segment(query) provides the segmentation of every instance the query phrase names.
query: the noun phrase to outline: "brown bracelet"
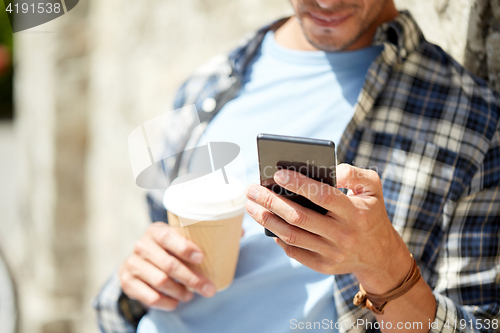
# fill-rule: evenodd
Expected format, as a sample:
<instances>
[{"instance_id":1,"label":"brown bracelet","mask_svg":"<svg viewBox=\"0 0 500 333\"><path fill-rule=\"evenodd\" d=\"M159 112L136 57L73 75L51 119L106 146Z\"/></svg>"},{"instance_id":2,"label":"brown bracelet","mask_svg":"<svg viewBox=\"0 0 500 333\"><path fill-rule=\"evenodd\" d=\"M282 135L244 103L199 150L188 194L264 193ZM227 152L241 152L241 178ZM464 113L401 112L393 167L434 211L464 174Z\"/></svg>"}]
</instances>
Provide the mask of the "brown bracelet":
<instances>
[{"instance_id":1,"label":"brown bracelet","mask_svg":"<svg viewBox=\"0 0 500 333\"><path fill-rule=\"evenodd\" d=\"M359 285L360 290L353 299L353 305L365 307L377 314L381 315L384 314L384 309L388 302L400 297L409 291L418 281L421 277L421 273L414 257L410 253L412 260L412 266L407 276L401 285L393 290L381 295L372 294L365 291L361 285Z\"/></svg>"}]
</instances>

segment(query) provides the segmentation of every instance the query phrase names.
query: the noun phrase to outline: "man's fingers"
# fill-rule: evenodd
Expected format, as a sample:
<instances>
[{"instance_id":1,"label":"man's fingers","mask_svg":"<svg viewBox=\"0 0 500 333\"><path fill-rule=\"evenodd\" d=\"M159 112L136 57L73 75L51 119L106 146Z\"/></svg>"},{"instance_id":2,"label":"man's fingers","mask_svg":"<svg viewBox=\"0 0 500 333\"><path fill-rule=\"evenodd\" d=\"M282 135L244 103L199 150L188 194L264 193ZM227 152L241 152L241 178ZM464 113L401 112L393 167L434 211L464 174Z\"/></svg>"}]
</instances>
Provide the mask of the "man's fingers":
<instances>
[{"instance_id":1,"label":"man's fingers","mask_svg":"<svg viewBox=\"0 0 500 333\"><path fill-rule=\"evenodd\" d=\"M216 291L216 289L212 282L207 278L198 273L193 271L183 262L174 256L169 254L157 244L152 241L151 244L147 244L147 249L137 251L148 260L168 275L182 284L206 297L210 297L214 295ZM137 243L135 249L138 250Z\"/></svg>"},{"instance_id":2,"label":"man's fingers","mask_svg":"<svg viewBox=\"0 0 500 333\"><path fill-rule=\"evenodd\" d=\"M352 206L348 197L340 190L323 183L316 181L297 172L283 169L275 173L274 180L281 186L293 192L306 197L314 203L335 213L345 210ZM339 164L336 169L337 187L350 189L356 195L362 194L366 195L381 194L380 179L375 171L357 168L347 164Z\"/></svg>"},{"instance_id":3,"label":"man's fingers","mask_svg":"<svg viewBox=\"0 0 500 333\"><path fill-rule=\"evenodd\" d=\"M138 300L144 304L149 307L163 309L161 310L170 311L174 310L177 306L179 301L163 294L155 290L144 282L134 277L127 272L120 275L122 288L125 294L132 299Z\"/></svg>"},{"instance_id":4,"label":"man's fingers","mask_svg":"<svg viewBox=\"0 0 500 333\"><path fill-rule=\"evenodd\" d=\"M380 179L378 175L375 171L367 169L358 168L347 164L341 164L336 167L337 188L345 188L351 190L355 195L362 194L370 195L376 193L380 190Z\"/></svg>"},{"instance_id":5,"label":"man's fingers","mask_svg":"<svg viewBox=\"0 0 500 333\"><path fill-rule=\"evenodd\" d=\"M348 211L343 214L342 213L351 207L350 201L344 193L338 189L329 185L312 179L298 172L282 169L275 173L274 180L281 186L290 191L305 197L314 203L328 210L333 212L337 215L349 215Z\"/></svg>"},{"instance_id":6,"label":"man's fingers","mask_svg":"<svg viewBox=\"0 0 500 333\"><path fill-rule=\"evenodd\" d=\"M214 284L207 278L200 274L193 271L176 258L172 256L170 256L166 264L167 265L166 272L168 275L192 290L194 290L200 294L206 297L210 297L214 296L216 292L216 288Z\"/></svg>"},{"instance_id":7,"label":"man's fingers","mask_svg":"<svg viewBox=\"0 0 500 333\"><path fill-rule=\"evenodd\" d=\"M157 267L161 270L166 273L171 269L170 259L171 255L164 249L153 239L149 237L145 237L135 243L134 249L134 253L148 261Z\"/></svg>"},{"instance_id":8,"label":"man's fingers","mask_svg":"<svg viewBox=\"0 0 500 333\"><path fill-rule=\"evenodd\" d=\"M288 223L281 218L270 212L262 207L251 201L247 201L246 208L250 215L260 224L271 231L283 241L289 245L306 249L316 252L324 250L327 246L324 239L320 236L299 228Z\"/></svg>"},{"instance_id":9,"label":"man's fingers","mask_svg":"<svg viewBox=\"0 0 500 333\"><path fill-rule=\"evenodd\" d=\"M136 278L141 280L150 286L168 296L170 296L181 301L186 302L192 299L193 295L191 292L187 291L185 287L172 279L163 271L148 261L143 260L142 258L136 255L134 255L128 259L129 273Z\"/></svg>"},{"instance_id":10,"label":"man's fingers","mask_svg":"<svg viewBox=\"0 0 500 333\"><path fill-rule=\"evenodd\" d=\"M320 273L324 273L325 269L324 268L324 261L322 257L319 253L313 252L306 249L300 248L287 244L280 239L275 237L275 242L282 248L287 256L298 261L308 267Z\"/></svg>"},{"instance_id":11,"label":"man's fingers","mask_svg":"<svg viewBox=\"0 0 500 333\"><path fill-rule=\"evenodd\" d=\"M161 222L159 223L154 223L148 230L148 231L156 242L164 249L173 255L181 259L194 264L200 264L203 260L203 254L200 248L195 244L181 235L173 228Z\"/></svg>"},{"instance_id":12,"label":"man's fingers","mask_svg":"<svg viewBox=\"0 0 500 333\"><path fill-rule=\"evenodd\" d=\"M249 199L257 203L257 204L274 213L290 224L297 227L319 235L324 236L325 230L329 230L333 227L331 219L325 219L324 215L309 209L307 209L297 203L277 194L274 192L261 186L255 185L251 185L246 189L246 194Z\"/></svg>"},{"instance_id":13,"label":"man's fingers","mask_svg":"<svg viewBox=\"0 0 500 333\"><path fill-rule=\"evenodd\" d=\"M199 253L191 251L199 249L195 244L187 240L176 231L169 227L161 226L150 231L151 238L146 237L136 244L134 251L149 261L178 282L206 297L211 297L216 293L216 289L214 285L209 279L187 267L183 261L177 258L177 255L184 254L184 257L192 257L187 253ZM191 262L200 263L201 261L190 260ZM166 233L163 229L170 229Z\"/></svg>"}]
</instances>

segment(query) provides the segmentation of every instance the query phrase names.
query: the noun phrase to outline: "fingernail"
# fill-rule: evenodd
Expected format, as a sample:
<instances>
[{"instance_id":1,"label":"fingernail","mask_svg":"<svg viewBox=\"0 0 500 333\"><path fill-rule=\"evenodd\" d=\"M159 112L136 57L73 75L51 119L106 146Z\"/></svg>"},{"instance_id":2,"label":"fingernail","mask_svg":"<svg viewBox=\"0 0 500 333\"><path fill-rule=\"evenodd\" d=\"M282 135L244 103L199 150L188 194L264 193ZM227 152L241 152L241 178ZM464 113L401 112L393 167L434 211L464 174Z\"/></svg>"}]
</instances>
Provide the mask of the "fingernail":
<instances>
[{"instance_id":1,"label":"fingernail","mask_svg":"<svg viewBox=\"0 0 500 333\"><path fill-rule=\"evenodd\" d=\"M290 178L287 172L286 172L282 170L276 172L274 176L275 180L279 183L282 184L286 184L288 183Z\"/></svg>"},{"instance_id":2,"label":"fingernail","mask_svg":"<svg viewBox=\"0 0 500 333\"><path fill-rule=\"evenodd\" d=\"M246 204L246 209L249 214L249 215L253 216L255 215L257 211L256 210L256 204L250 201L249 200Z\"/></svg>"},{"instance_id":3,"label":"fingernail","mask_svg":"<svg viewBox=\"0 0 500 333\"><path fill-rule=\"evenodd\" d=\"M193 252L190 258L191 262L195 263L196 264L200 264L203 260L203 254L199 252Z\"/></svg>"},{"instance_id":4,"label":"fingernail","mask_svg":"<svg viewBox=\"0 0 500 333\"><path fill-rule=\"evenodd\" d=\"M254 187L252 186L247 189L247 196L248 198L253 200L257 200L260 194L260 192Z\"/></svg>"},{"instance_id":5,"label":"fingernail","mask_svg":"<svg viewBox=\"0 0 500 333\"><path fill-rule=\"evenodd\" d=\"M211 297L211 296L215 295L216 291L215 286L209 283L206 283L202 288L202 294L207 297Z\"/></svg>"}]
</instances>

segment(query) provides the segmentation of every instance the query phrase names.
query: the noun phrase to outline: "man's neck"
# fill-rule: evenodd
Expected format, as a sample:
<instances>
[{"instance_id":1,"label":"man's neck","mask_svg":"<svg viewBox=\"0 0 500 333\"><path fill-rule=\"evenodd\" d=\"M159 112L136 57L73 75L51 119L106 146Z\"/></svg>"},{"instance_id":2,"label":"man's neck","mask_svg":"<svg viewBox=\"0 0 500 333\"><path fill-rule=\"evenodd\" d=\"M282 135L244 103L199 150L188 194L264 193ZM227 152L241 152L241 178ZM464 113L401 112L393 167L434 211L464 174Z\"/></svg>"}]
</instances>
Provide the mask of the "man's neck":
<instances>
[{"instance_id":1,"label":"man's neck","mask_svg":"<svg viewBox=\"0 0 500 333\"><path fill-rule=\"evenodd\" d=\"M275 34L275 38L278 44L289 49L297 50L310 51L319 51L311 44L309 42L305 36L301 26L296 16L291 16L283 25L276 30Z\"/></svg>"},{"instance_id":2,"label":"man's neck","mask_svg":"<svg viewBox=\"0 0 500 333\"><path fill-rule=\"evenodd\" d=\"M309 42L305 36L299 21L296 16L291 16L282 26L278 28L275 34L276 41L282 46L290 49L308 51L318 51L319 49L315 47ZM372 45L373 38L377 29L381 24L392 21L400 14L392 4L366 32L353 44L347 49L344 51L351 51L361 49Z\"/></svg>"}]
</instances>

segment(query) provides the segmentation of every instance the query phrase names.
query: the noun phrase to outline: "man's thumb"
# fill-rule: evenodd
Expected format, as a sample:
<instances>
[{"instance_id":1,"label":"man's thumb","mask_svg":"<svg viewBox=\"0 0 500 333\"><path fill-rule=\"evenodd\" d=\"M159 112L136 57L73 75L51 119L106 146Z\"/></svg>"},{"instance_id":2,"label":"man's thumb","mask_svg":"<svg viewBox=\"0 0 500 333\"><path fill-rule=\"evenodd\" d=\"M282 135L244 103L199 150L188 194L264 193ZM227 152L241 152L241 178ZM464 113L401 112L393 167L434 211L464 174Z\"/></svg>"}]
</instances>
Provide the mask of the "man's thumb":
<instances>
[{"instance_id":1,"label":"man's thumb","mask_svg":"<svg viewBox=\"0 0 500 333\"><path fill-rule=\"evenodd\" d=\"M337 166L336 171L337 184L337 188L344 188L349 189L355 194L365 194L376 193L380 186L380 179L378 175L375 171L367 169L358 168L348 164L343 163Z\"/></svg>"}]
</instances>

